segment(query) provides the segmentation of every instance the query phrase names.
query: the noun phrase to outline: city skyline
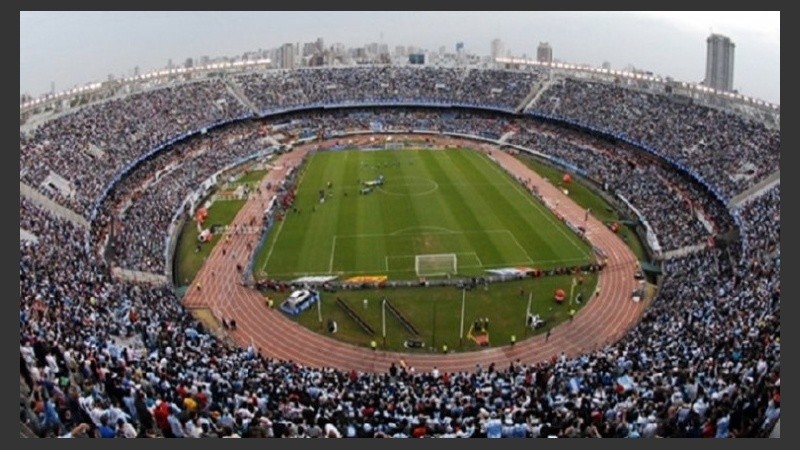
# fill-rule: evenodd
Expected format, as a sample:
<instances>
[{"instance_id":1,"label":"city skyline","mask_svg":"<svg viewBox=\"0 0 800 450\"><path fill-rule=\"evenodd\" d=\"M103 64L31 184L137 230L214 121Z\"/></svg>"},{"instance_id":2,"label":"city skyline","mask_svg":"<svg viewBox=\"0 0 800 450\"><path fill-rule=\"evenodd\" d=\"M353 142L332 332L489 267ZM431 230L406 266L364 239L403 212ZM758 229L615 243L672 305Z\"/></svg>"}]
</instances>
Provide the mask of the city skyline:
<instances>
[{"instance_id":1,"label":"city skyline","mask_svg":"<svg viewBox=\"0 0 800 450\"><path fill-rule=\"evenodd\" d=\"M751 13L715 12L711 13L647 12L487 12L478 14L469 12L339 12L139 12L133 13L111 12L20 12L20 94L38 96L51 91L51 83L60 91L91 82L104 81L108 75L131 76L136 68L142 73L165 67L170 60L176 65L183 65L187 58L235 56L280 47L286 43L303 45L321 38L327 48L339 43L351 48L363 47L372 43L385 44L391 53L399 46L412 46L436 53L443 47L453 54L459 42L470 55L489 56L494 38L502 41L504 51L514 56L536 59L539 42L549 42L555 60L598 67L608 61L613 69L635 68L697 84L703 81L706 63L706 39L712 32L728 35L737 46L734 89L740 93L780 104L780 13ZM465 26L478 17L481 21L481 26ZM612 20L615 27L605 26ZM632 33L640 39L629 39ZM444 14L451 20L443 22Z\"/></svg>"}]
</instances>

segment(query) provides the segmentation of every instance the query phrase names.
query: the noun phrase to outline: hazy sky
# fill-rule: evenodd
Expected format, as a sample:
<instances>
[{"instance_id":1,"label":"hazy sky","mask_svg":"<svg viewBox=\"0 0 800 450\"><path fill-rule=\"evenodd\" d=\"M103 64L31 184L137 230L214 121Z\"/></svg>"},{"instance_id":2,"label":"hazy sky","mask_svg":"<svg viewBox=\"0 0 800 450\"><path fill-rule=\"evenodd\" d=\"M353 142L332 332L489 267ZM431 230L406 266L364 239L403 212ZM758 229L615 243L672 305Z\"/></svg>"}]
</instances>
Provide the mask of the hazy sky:
<instances>
[{"instance_id":1,"label":"hazy sky","mask_svg":"<svg viewBox=\"0 0 800 450\"><path fill-rule=\"evenodd\" d=\"M109 73L129 77L137 64L142 72L164 67L170 58L179 65L188 57L237 55L248 51L276 47L285 42L308 42L322 36L326 46L338 42L353 47L383 40L392 50L395 45L413 45L435 50L444 45L451 51L460 40L469 52L488 56L492 39L500 38L514 55L534 56L539 41L548 41L553 48L554 58L567 62L599 65L606 60L617 70L629 65L683 81L702 82L705 68L706 38L711 31L729 36L735 44L734 88L741 93L780 104L780 12L379 12L20 12L20 92L36 96L49 91L53 81L58 92L86 82L105 80Z\"/></svg>"}]
</instances>

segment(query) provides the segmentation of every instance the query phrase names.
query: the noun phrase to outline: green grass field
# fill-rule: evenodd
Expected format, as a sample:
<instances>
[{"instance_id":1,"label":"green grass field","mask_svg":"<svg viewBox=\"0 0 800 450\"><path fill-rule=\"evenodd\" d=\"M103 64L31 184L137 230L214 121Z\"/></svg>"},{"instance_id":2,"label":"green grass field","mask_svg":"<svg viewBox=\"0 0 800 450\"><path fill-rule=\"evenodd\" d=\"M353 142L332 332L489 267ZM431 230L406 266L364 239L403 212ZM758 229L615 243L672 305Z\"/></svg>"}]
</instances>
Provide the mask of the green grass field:
<instances>
[{"instance_id":1,"label":"green grass field","mask_svg":"<svg viewBox=\"0 0 800 450\"><path fill-rule=\"evenodd\" d=\"M198 233L194 219L186 222L180 235L175 251L174 276L177 286L186 286L190 284L212 250L221 237L221 234L215 234L209 243L199 243L197 239ZM216 224L225 225L230 223L244 204L245 200L219 200L214 202L208 210L208 216L205 223L208 227ZM200 250L196 251L199 244Z\"/></svg>"},{"instance_id":2,"label":"green grass field","mask_svg":"<svg viewBox=\"0 0 800 450\"><path fill-rule=\"evenodd\" d=\"M174 260L174 282L178 287L187 286L194 278L204 263L211 251L222 236L216 234L210 243L199 244L201 249L197 252L197 238L198 234L194 220L185 223L178 240ZM245 200L217 200L210 209L206 224L211 224L227 225L231 223L240 209L245 204ZM260 169L258 170L248 170L243 173L229 186L234 188L239 185L246 184L253 188L263 179L268 170Z\"/></svg>"},{"instance_id":3,"label":"green grass field","mask_svg":"<svg viewBox=\"0 0 800 450\"><path fill-rule=\"evenodd\" d=\"M387 275L391 280L416 278L415 255L453 253L457 258L457 276L483 275L486 269L516 266L543 268L580 264L591 260L591 249L513 179L482 153L468 150L413 150L351 151L322 152L312 155L300 177L295 204L299 212L291 212L272 229L254 264L254 276L287 279L305 275ZM359 195L360 183L380 176L384 176L385 184L366 195ZM319 190L326 191L325 203L319 202Z\"/></svg>"},{"instance_id":4,"label":"green grass field","mask_svg":"<svg viewBox=\"0 0 800 450\"><path fill-rule=\"evenodd\" d=\"M470 351L482 348L466 337L461 342L459 338L461 315L462 291L454 287L412 287L380 290L342 291L334 293L322 293L321 311L323 320L319 322L317 306L313 306L299 315L295 320L313 331L328 335L326 324L330 318L338 323L338 331L333 337L340 340L367 347L373 338L381 347L388 350L429 352L435 343L435 351L441 351L442 345L446 343L451 351ZM576 287L574 292L576 296L580 292L584 301L570 305L568 301L559 304L554 301L553 295L556 289L562 289L569 295L571 282L571 276L556 276L491 284L486 291L482 286L466 292L464 334L478 317L489 317L489 338L492 346L509 345L511 335L515 335L518 342L535 334L542 333L569 318L568 311L573 308L577 311L586 304L596 286L597 274L590 274L583 277L583 282ZM384 295L417 329L425 345L425 349L409 350L403 347L404 341L413 337L393 315L386 311L386 346L383 345L382 332L381 301ZM340 297L363 319L376 331L375 336L370 336L336 304L336 297ZM524 326L529 296L533 292L531 312L540 315L546 322L545 326L534 331ZM368 298L368 306L364 309L363 298ZM284 298L274 297L277 305Z\"/></svg>"}]
</instances>

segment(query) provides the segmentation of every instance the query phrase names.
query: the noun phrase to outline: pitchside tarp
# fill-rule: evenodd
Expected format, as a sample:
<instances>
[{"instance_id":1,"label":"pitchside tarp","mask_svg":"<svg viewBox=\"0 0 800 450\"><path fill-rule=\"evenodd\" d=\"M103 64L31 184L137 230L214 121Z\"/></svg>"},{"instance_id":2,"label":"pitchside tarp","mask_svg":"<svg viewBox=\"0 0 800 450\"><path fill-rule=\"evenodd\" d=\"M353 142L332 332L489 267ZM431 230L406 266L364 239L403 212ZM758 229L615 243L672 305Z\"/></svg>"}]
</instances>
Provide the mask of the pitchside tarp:
<instances>
[{"instance_id":1,"label":"pitchside tarp","mask_svg":"<svg viewBox=\"0 0 800 450\"><path fill-rule=\"evenodd\" d=\"M527 272L518 268L501 268L499 269L490 269L486 270L486 272L501 276L523 276L527 274Z\"/></svg>"},{"instance_id":2,"label":"pitchside tarp","mask_svg":"<svg viewBox=\"0 0 800 450\"><path fill-rule=\"evenodd\" d=\"M377 276L357 276L349 278L343 281L347 283L362 284L379 284L387 282L388 277L384 275L379 275Z\"/></svg>"},{"instance_id":3,"label":"pitchside tarp","mask_svg":"<svg viewBox=\"0 0 800 450\"><path fill-rule=\"evenodd\" d=\"M297 278L291 281L292 284L320 284L335 280L338 276L305 276L303 277Z\"/></svg>"}]
</instances>

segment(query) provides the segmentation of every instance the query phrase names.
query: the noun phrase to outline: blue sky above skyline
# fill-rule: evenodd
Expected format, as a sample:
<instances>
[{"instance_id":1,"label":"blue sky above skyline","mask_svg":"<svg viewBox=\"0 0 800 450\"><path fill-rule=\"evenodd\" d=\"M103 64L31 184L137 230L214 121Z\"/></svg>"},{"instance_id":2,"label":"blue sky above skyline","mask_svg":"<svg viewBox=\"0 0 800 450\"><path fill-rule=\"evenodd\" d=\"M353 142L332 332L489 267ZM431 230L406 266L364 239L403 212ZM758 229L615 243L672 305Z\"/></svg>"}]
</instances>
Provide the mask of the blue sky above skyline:
<instances>
[{"instance_id":1,"label":"blue sky above skyline","mask_svg":"<svg viewBox=\"0 0 800 450\"><path fill-rule=\"evenodd\" d=\"M780 104L780 12L437 12L231 12L24 12L20 13L20 92L37 96L49 91L53 81L58 91L94 81L105 80L108 74L127 77L137 65L144 72L166 66L168 59L180 64L188 57L237 55L245 52L276 47L286 42L310 42L322 37L327 45L339 42L351 48L382 40L392 48L397 45L412 45L434 50L443 45L452 50L457 42L463 42L469 52L488 56L492 39L501 38L510 52L534 56L539 41L548 41L553 48L554 57L567 62L598 65L607 60L613 68L622 69L629 65L683 81L698 82L703 79L705 67L705 39L712 32L728 35L736 45L734 86L741 93Z\"/></svg>"}]
</instances>

